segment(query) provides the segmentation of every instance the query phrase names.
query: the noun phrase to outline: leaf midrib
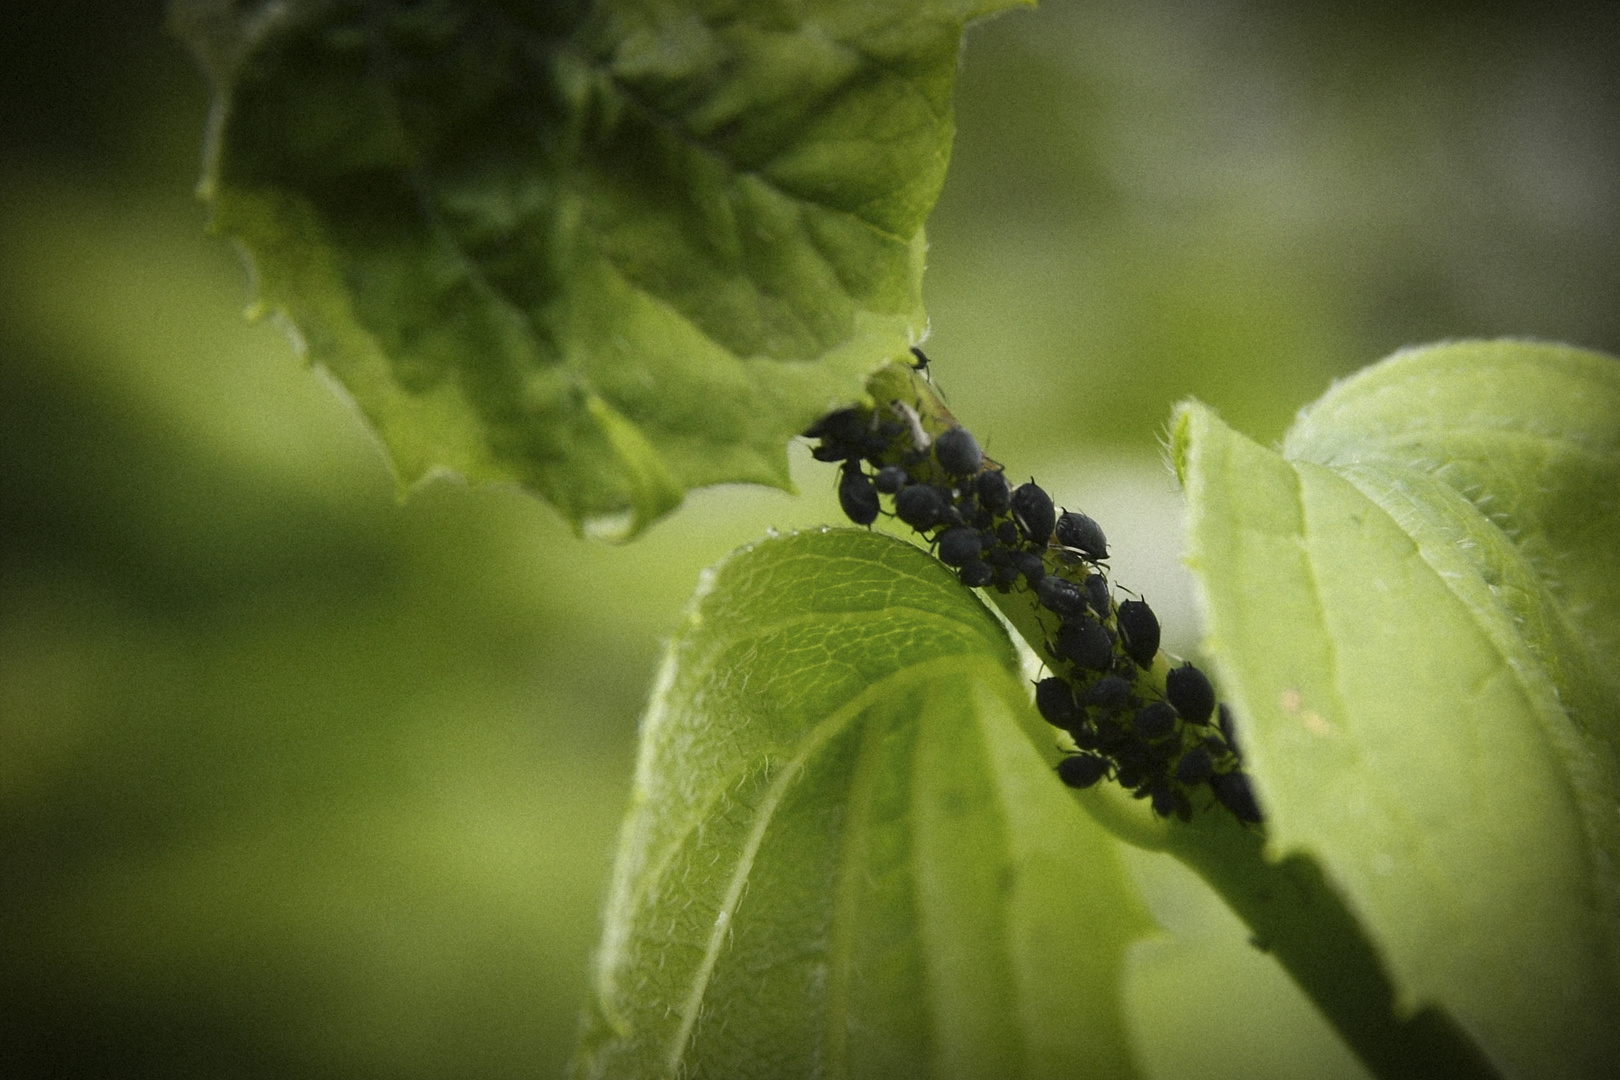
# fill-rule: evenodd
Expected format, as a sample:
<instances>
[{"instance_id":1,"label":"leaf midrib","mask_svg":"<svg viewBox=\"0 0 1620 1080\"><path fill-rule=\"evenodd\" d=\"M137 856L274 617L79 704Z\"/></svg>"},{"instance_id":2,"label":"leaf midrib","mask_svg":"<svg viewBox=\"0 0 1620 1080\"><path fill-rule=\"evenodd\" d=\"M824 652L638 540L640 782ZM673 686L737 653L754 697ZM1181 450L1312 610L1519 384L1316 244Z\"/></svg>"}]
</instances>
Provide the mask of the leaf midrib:
<instances>
[{"instance_id":1,"label":"leaf midrib","mask_svg":"<svg viewBox=\"0 0 1620 1080\"><path fill-rule=\"evenodd\" d=\"M876 612L860 611L816 612L811 610L750 627L747 633L711 643L688 654L677 645L680 654L681 684L704 679L719 658L743 643L803 624L823 624L829 622L855 623L870 619ZM668 834L666 845L649 864L646 871L628 898L630 910L635 910L643 904L647 895L655 889L687 838L708 819L714 806L754 765L745 759L721 775L722 782L711 786L711 794L703 802L694 804L678 830ZM884 613L899 613L953 627L971 627L992 652L1002 651L1003 644L981 634L966 621L938 612L906 605L883 608ZM884 676L884 681L898 677L915 667L927 667L937 662L976 658L982 655L975 651L963 650L934 656Z\"/></svg>"},{"instance_id":2,"label":"leaf midrib","mask_svg":"<svg viewBox=\"0 0 1620 1080\"><path fill-rule=\"evenodd\" d=\"M1552 693L1559 694L1558 683L1542 657L1526 642L1524 663L1518 662L1504 650L1502 623L1518 625L1511 610L1499 605L1495 610L1484 608L1460 591L1454 575L1431 560L1431 546L1407 530L1380 497L1368 491L1367 478L1378 477L1381 470L1358 466L1344 471L1330 470L1358 491L1371 507L1384 516L1413 543L1417 556L1462 608L1515 684L1537 719L1537 737L1552 760L1566 762L1566 768L1555 770L1552 776L1575 813L1587 841L1584 850L1589 854L1610 849L1598 831L1600 825L1586 813L1590 802L1576 786L1574 771L1568 768L1568 754L1585 743L1586 737L1562 708L1548 709L1545 689L1532 685L1527 666L1539 667ZM1595 859L1588 857L1581 860L1586 872L1585 884L1596 895L1604 894L1603 872ZM1546 592L1548 585L1531 569L1544 592L1543 603L1553 618L1564 619L1564 611ZM1620 967L1620 945L1611 934L1608 944L1611 967ZM1482 525L1501 533L1500 527L1486 515L1480 514ZM1503 533L1503 544L1517 553L1520 549Z\"/></svg>"},{"instance_id":3,"label":"leaf midrib","mask_svg":"<svg viewBox=\"0 0 1620 1080\"><path fill-rule=\"evenodd\" d=\"M874 705L893 698L903 684L926 680L937 668L960 673L962 664L974 665L993 662L972 653L945 654L901 669L869 685L809 730L799 741L794 756L780 768L755 811L749 833L734 869L702 959L694 975L680 1014L680 1022L665 1057L666 1071L672 1075L677 1074L702 1007L702 1002L765 834L790 786L814 754ZM847 867L841 855L840 876ZM710 785L723 792L728 785ZM670 852L680 846L676 843L669 844ZM839 888L841 896L845 885L840 879ZM668 862L660 859L662 869Z\"/></svg>"}]
</instances>

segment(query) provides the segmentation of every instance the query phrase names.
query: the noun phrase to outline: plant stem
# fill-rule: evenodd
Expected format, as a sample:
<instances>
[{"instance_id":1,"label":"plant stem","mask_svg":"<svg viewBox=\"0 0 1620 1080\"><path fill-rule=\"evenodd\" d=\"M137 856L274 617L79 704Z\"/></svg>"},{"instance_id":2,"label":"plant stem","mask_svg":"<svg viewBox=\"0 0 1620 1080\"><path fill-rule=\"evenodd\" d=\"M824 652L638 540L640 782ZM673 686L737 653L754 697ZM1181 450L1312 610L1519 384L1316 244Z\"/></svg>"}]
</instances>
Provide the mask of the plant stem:
<instances>
[{"instance_id":1,"label":"plant stem","mask_svg":"<svg viewBox=\"0 0 1620 1080\"><path fill-rule=\"evenodd\" d=\"M1253 932L1255 945L1271 953L1379 1080L1495 1080L1499 1075L1472 1041L1443 1010L1430 1006L1402 1017L1392 982L1377 951L1314 860L1301 853L1276 861L1266 859L1263 827L1244 824L1208 803L1187 822L1159 817L1114 784L1072 793L1092 816L1126 843L1171 854L1202 877ZM957 423L929 382L908 365L896 363L879 370L868 382L868 391L877 402L905 400L928 432L936 434ZM1047 634L1032 590L982 591L1038 655L1043 655ZM1053 730L1030 711L1024 719L1025 732L1050 761L1062 756ZM1170 663L1162 652L1138 680L1162 693Z\"/></svg>"}]
</instances>

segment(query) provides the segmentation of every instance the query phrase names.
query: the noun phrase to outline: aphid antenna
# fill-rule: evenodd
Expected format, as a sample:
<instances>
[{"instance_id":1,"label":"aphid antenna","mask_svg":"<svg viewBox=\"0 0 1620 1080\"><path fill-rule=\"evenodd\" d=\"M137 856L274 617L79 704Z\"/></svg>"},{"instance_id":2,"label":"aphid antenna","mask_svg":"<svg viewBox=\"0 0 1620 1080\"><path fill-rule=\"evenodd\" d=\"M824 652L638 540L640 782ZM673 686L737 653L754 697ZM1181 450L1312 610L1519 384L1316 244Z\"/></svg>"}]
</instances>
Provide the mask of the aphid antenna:
<instances>
[{"instance_id":1,"label":"aphid antenna","mask_svg":"<svg viewBox=\"0 0 1620 1080\"><path fill-rule=\"evenodd\" d=\"M1145 702L1169 702L1168 697L1163 690L1153 685L1149 684L1140 691L1132 691L1140 694Z\"/></svg>"},{"instance_id":2,"label":"aphid antenna","mask_svg":"<svg viewBox=\"0 0 1620 1080\"><path fill-rule=\"evenodd\" d=\"M1043 606L1037 606L1034 612L1034 617L1044 630L1048 629L1047 624L1049 620L1054 621L1060 628L1062 624L1061 617ZM1029 586L1031 592L1035 591L1034 586ZM1051 631L1054 635L1057 631ZM1052 637L1049 641L1056 639Z\"/></svg>"},{"instance_id":3,"label":"aphid antenna","mask_svg":"<svg viewBox=\"0 0 1620 1080\"><path fill-rule=\"evenodd\" d=\"M1062 556L1069 565L1084 563L1095 568L1100 572L1105 569L1104 564L1108 561L1106 556L1100 559L1093 558L1080 549L1053 543L1048 546ZM1125 591L1121 585L1121 590Z\"/></svg>"}]
</instances>

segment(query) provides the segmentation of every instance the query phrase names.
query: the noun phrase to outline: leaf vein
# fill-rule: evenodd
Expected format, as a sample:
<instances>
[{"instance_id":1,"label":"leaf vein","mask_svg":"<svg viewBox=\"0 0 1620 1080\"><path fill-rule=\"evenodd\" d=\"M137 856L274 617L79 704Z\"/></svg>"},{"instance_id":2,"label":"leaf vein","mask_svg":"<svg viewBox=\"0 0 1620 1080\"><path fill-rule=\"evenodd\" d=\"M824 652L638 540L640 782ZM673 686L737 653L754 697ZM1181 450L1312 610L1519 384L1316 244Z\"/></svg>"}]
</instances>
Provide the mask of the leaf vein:
<instances>
[{"instance_id":1,"label":"leaf vein","mask_svg":"<svg viewBox=\"0 0 1620 1080\"><path fill-rule=\"evenodd\" d=\"M752 825L734 868L704 952L680 1011L680 1022L665 1059L668 1073L677 1073L703 1006L705 993L722 950L766 832L790 787L813 755L875 704L890 698L896 685L924 677L933 669L972 654L963 654L936 658L900 670L872 684L810 729L798 743L797 752L782 766L754 812Z\"/></svg>"}]
</instances>

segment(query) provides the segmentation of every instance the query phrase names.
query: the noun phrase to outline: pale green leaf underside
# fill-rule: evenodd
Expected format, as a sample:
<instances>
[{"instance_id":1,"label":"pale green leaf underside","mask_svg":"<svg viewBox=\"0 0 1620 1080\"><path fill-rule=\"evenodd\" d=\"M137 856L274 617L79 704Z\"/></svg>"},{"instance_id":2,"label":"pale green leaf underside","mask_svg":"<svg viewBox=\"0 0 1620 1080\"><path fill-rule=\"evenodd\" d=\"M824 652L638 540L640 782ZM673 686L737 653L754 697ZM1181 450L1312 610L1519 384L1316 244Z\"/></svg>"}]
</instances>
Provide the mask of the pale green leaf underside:
<instances>
[{"instance_id":1,"label":"pale green leaf underside","mask_svg":"<svg viewBox=\"0 0 1620 1080\"><path fill-rule=\"evenodd\" d=\"M1491 582L1517 619L1534 620L1539 628L1525 640L1553 670L1564 695L1593 691L1600 701L1589 708L1594 732L1613 746L1620 742L1620 594L1620 362L1609 356L1556 345L1498 341L1461 343L1404 352L1342 384L1303 413L1286 439L1284 456L1331 466L1392 466L1428 473L1470 501L1522 555L1550 602ZM1481 575L1489 575L1490 560L1479 560Z\"/></svg>"},{"instance_id":2,"label":"pale green leaf underside","mask_svg":"<svg viewBox=\"0 0 1620 1080\"><path fill-rule=\"evenodd\" d=\"M297 1L176 0L174 21L214 75L218 89L203 186L218 228L241 242L255 265L261 307L287 314L315 359L335 373L376 427L406 483L436 469L532 487L576 521L633 532L677 504L688 487L730 480L788 485L784 443L832 404L859 398L863 376L921 335L922 224L942 185L953 128L950 98L964 19L999 5L946 0L542 3Z\"/></svg>"},{"instance_id":3,"label":"pale green leaf underside","mask_svg":"<svg viewBox=\"0 0 1620 1080\"><path fill-rule=\"evenodd\" d=\"M877 533L830 531L770 540L735 555L713 573L669 655L645 723L632 805L624 828L577 1076L1116 1077L1132 1075L1122 1017L1120 978L1124 949L1148 924L1107 835L1074 806L1020 729L1019 714L1030 707L1010 643L997 621L944 567L916 548Z\"/></svg>"},{"instance_id":4,"label":"pale green leaf underside","mask_svg":"<svg viewBox=\"0 0 1620 1080\"><path fill-rule=\"evenodd\" d=\"M1450 1013L1509 1076L1605 1076L1620 1057L1620 905L1613 868L1619 853L1614 626L1616 535L1620 535L1620 363L1594 354L1523 343L1455 344L1402 354L1337 388L1301 416L1281 455L1242 438L1197 404L1182 407L1176 422L1176 454L1189 499L1189 558L1204 596L1210 640L1225 693L1244 719L1244 747L1265 806L1273 853L1302 851L1317 859L1377 943L1406 1004L1438 1003Z\"/></svg>"}]
</instances>

